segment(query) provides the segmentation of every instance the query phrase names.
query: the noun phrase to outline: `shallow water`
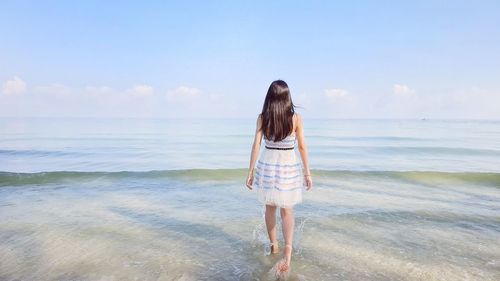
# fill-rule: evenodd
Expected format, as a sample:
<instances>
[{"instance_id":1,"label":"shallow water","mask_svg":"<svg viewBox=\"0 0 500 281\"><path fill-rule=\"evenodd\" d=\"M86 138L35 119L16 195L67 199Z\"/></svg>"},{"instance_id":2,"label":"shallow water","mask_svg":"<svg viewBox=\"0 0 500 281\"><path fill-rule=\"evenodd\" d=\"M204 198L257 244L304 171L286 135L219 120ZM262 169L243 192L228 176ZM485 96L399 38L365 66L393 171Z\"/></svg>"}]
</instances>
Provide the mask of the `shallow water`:
<instances>
[{"instance_id":1,"label":"shallow water","mask_svg":"<svg viewBox=\"0 0 500 281\"><path fill-rule=\"evenodd\" d=\"M111 134L95 138L96 131L105 131L106 126L74 128L63 121L56 122L53 132L43 132L36 121L3 121L0 151L0 230L0 280L274 280L268 272L280 256L266 255L267 238L263 221L263 209L256 200L256 192L247 190L243 184L251 139L227 136L227 150L205 140L192 138L200 133L203 121L172 135L157 134L151 142L141 142L141 132L156 131L158 127L149 127L151 121L128 130L134 140L112 141L124 137L117 132L116 121L109 121ZM315 135L326 121L320 119L311 125L309 141L315 188L304 194L304 203L295 207L296 225L291 280L500 280L500 172L494 164L498 141L497 122L474 125L460 123L445 127L442 123L416 126L412 120L396 133L394 121L379 127L377 140L372 140L375 129L362 131L372 125L374 121L352 121L349 133L346 125L328 125L338 131L327 130L322 134L332 137L326 141ZM423 132L432 132L436 135L450 137L439 142L439 147L456 147L440 155L407 149L409 140L415 146L427 146L428 142L412 139ZM224 136L239 128L253 128L242 121L228 121L227 126L212 130L210 134ZM350 145L348 156L334 146L342 141L380 147L395 147L387 152ZM490 151L487 155L463 152L476 138L478 148ZM181 148L163 153L166 160L156 155L162 143L167 147L174 142ZM398 163L381 163L378 169L369 169L379 154ZM180 141L182 132L193 142L191 149ZM468 135L464 128L483 133L482 137ZM329 154L320 154L322 141ZM128 152L131 146L142 152ZM87 149L89 155L76 156ZM48 154L35 154L40 151L53 151ZM428 169L416 169L430 163Z\"/></svg>"}]
</instances>

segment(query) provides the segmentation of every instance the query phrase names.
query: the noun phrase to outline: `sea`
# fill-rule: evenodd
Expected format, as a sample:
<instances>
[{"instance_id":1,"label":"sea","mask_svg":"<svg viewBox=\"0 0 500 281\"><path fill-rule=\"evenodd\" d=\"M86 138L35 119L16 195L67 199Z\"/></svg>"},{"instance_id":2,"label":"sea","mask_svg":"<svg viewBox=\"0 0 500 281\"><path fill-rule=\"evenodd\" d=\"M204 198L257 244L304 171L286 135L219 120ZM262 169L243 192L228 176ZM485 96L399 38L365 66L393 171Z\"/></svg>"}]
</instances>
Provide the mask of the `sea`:
<instances>
[{"instance_id":1,"label":"sea","mask_svg":"<svg viewBox=\"0 0 500 281\"><path fill-rule=\"evenodd\" d=\"M257 191L247 189L245 185L256 122L254 118L228 119L138 119L116 118L0 118L0 280L276 280L271 268L282 256L269 253L269 243L264 222L264 208L257 198ZM294 207L295 229L290 280L500 280L500 120L380 119L304 119L304 131L313 181L313 189L303 192L303 202ZM284 247L278 215L279 246Z\"/></svg>"}]
</instances>

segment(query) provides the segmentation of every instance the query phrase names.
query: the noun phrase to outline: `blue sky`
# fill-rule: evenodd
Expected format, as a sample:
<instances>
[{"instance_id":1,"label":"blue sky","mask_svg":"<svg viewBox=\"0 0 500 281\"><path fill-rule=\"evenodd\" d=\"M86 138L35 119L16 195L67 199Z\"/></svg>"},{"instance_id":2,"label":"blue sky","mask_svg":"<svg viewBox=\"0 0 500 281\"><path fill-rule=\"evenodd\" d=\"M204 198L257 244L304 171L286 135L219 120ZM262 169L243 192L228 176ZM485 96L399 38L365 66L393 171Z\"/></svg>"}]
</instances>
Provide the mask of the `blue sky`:
<instances>
[{"instance_id":1,"label":"blue sky","mask_svg":"<svg viewBox=\"0 0 500 281\"><path fill-rule=\"evenodd\" d=\"M304 116L318 118L417 118L500 119L500 1L473 1L151 1L0 1L0 116L109 117L253 117L259 113L268 86L274 79L284 79L290 86L294 103L303 106L299 110Z\"/></svg>"}]
</instances>

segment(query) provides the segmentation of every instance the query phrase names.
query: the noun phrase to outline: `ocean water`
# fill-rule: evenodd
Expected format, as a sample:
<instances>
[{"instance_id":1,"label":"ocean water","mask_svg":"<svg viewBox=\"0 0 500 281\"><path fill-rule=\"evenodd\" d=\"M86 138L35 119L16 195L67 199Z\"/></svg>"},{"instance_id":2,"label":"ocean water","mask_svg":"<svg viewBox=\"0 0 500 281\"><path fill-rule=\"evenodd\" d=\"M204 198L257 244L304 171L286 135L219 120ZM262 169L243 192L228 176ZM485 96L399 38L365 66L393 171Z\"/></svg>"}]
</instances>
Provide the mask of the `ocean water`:
<instances>
[{"instance_id":1,"label":"ocean water","mask_svg":"<svg viewBox=\"0 0 500 281\"><path fill-rule=\"evenodd\" d=\"M255 191L249 191L244 184L255 127L254 119L101 119L1 118L0 123L0 280L274 280L270 270L280 256L269 255L262 207L257 200ZM333 120L305 119L305 132L314 184L312 191L304 193L304 202L295 208L296 228L290 280L500 280L500 121L448 120Z\"/></svg>"}]
</instances>

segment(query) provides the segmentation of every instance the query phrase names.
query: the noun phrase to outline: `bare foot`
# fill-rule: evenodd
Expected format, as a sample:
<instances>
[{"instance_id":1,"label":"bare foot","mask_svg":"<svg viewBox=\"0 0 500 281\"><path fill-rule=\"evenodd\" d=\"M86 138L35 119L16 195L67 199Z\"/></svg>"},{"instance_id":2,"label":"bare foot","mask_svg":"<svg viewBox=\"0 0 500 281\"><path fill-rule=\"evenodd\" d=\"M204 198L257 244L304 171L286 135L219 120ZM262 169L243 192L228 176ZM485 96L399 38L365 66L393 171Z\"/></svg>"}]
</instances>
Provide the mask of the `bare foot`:
<instances>
[{"instance_id":1,"label":"bare foot","mask_svg":"<svg viewBox=\"0 0 500 281\"><path fill-rule=\"evenodd\" d=\"M292 250L292 246L288 244L286 246L285 244L284 257L277 263L276 270L276 277L280 279L286 279L290 272L290 266Z\"/></svg>"}]
</instances>

